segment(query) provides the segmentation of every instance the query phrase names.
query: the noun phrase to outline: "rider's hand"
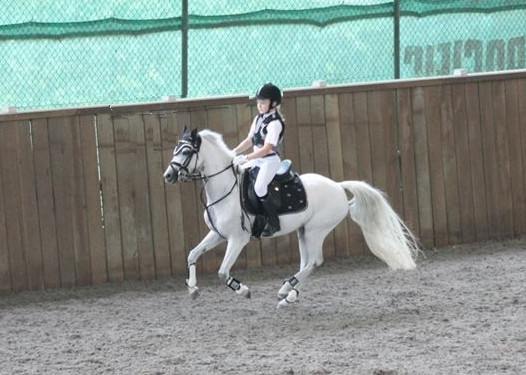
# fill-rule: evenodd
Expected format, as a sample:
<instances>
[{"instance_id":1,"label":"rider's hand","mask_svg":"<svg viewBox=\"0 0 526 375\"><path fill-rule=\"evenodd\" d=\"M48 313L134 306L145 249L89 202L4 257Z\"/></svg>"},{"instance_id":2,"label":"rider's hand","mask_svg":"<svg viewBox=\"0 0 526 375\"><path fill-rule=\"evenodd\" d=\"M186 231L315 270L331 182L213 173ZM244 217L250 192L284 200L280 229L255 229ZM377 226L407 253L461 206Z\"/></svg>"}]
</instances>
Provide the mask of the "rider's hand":
<instances>
[{"instance_id":1,"label":"rider's hand","mask_svg":"<svg viewBox=\"0 0 526 375\"><path fill-rule=\"evenodd\" d=\"M248 162L248 159L246 155L241 154L234 157L233 161L233 165L238 167Z\"/></svg>"}]
</instances>

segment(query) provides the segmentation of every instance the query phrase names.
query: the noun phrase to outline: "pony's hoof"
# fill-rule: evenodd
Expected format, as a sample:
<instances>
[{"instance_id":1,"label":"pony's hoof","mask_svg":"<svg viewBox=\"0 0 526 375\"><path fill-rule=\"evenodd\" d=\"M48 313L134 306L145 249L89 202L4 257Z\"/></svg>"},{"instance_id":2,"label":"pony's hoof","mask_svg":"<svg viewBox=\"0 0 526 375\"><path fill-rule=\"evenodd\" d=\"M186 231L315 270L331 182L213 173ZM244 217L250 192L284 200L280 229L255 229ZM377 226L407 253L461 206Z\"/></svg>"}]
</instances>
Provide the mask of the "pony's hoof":
<instances>
[{"instance_id":1,"label":"pony's hoof","mask_svg":"<svg viewBox=\"0 0 526 375\"><path fill-rule=\"evenodd\" d=\"M245 285L244 284L240 284L240 288L236 291L237 294L243 296L248 299L252 298L251 297L251 292L249 288Z\"/></svg>"},{"instance_id":2,"label":"pony's hoof","mask_svg":"<svg viewBox=\"0 0 526 375\"><path fill-rule=\"evenodd\" d=\"M198 287L189 287L188 290L189 290L189 294L192 300L196 300L200 295Z\"/></svg>"},{"instance_id":3,"label":"pony's hoof","mask_svg":"<svg viewBox=\"0 0 526 375\"><path fill-rule=\"evenodd\" d=\"M287 307L291 305L297 301L299 293L297 289L292 289L285 298L281 299L278 303L277 306L278 310L280 308Z\"/></svg>"}]
</instances>

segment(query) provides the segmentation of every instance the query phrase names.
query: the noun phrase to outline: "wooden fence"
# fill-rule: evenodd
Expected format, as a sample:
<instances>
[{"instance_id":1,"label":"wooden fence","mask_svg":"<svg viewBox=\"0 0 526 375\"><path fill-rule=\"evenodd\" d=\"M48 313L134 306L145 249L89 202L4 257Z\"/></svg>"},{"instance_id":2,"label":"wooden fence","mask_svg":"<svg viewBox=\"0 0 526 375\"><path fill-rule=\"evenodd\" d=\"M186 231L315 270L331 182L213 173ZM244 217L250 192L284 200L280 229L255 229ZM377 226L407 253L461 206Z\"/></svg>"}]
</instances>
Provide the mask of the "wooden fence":
<instances>
[{"instance_id":1,"label":"wooden fence","mask_svg":"<svg viewBox=\"0 0 526 375\"><path fill-rule=\"evenodd\" d=\"M161 177L184 124L200 128L208 127L222 133L228 145L234 147L246 134L254 113L254 103L244 96L112 107L99 107L0 115L0 290L5 292L185 275L187 253L207 232L202 217L199 184L164 185ZM526 71L505 73L290 90L285 91L284 108L287 124L284 152L298 171L322 173L336 180L365 180L385 191L394 206L427 248L526 235ZM242 268L296 262L298 257L296 236L292 234L277 239L252 241L235 265ZM324 245L326 258L362 255L368 252L358 227L347 219L327 239ZM225 248L221 248L202 257L199 267L202 272L217 272Z\"/></svg>"}]
</instances>

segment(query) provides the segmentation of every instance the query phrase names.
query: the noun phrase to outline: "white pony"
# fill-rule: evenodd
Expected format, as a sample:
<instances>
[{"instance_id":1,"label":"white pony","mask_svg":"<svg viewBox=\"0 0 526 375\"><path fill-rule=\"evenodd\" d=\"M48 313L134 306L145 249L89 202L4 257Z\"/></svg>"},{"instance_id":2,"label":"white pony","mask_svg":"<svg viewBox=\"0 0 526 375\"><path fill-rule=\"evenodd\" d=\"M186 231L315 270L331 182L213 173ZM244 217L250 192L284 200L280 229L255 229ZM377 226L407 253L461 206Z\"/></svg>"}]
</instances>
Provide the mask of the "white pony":
<instances>
[{"instance_id":1,"label":"white pony","mask_svg":"<svg viewBox=\"0 0 526 375\"><path fill-rule=\"evenodd\" d=\"M415 259L419 249L416 239L387 201L380 191L361 181L351 181L335 182L321 175L309 173L300 176L307 194L308 206L304 211L280 216L281 230L272 236L281 236L296 230L298 238L300 255L300 270L284 282L278 293L278 308L297 301L298 295L298 286L304 282L314 269L324 263L322 245L325 238L348 214L361 228L370 250L392 269L412 269L416 267ZM183 136L176 147L169 165L162 177L168 184L193 180L203 180L207 201L205 208L204 219L210 230L203 240L189 253L187 287L192 298L197 298L199 294L196 275L196 263L199 257L222 242L227 240L227 248L218 274L235 293L250 298L250 289L230 275L230 271L243 248L251 239L250 226L246 226L247 218L252 224L254 217L243 210L240 201L239 175L232 163L234 152L225 145L221 135L210 130L190 131L185 129ZM352 193L353 198L349 201L346 191Z\"/></svg>"}]
</instances>

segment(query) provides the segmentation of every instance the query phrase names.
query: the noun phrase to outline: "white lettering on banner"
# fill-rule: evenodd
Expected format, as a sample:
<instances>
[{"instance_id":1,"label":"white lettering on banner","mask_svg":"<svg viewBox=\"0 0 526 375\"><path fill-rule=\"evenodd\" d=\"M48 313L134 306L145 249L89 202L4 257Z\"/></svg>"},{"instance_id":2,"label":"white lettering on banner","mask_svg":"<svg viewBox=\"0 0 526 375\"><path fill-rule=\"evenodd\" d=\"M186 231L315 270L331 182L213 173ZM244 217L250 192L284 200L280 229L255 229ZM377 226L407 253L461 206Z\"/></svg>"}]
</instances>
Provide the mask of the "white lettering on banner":
<instances>
[{"instance_id":1,"label":"white lettering on banner","mask_svg":"<svg viewBox=\"0 0 526 375\"><path fill-rule=\"evenodd\" d=\"M448 75L458 68L465 68L469 71L474 72L522 69L526 67L526 36L520 36L507 39L497 39L486 41L475 39L460 40L433 45L421 46L405 46L403 63L412 69L412 75L417 77L439 75Z\"/></svg>"}]
</instances>

